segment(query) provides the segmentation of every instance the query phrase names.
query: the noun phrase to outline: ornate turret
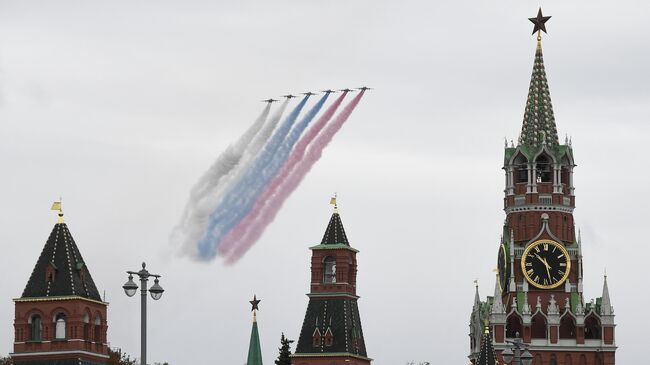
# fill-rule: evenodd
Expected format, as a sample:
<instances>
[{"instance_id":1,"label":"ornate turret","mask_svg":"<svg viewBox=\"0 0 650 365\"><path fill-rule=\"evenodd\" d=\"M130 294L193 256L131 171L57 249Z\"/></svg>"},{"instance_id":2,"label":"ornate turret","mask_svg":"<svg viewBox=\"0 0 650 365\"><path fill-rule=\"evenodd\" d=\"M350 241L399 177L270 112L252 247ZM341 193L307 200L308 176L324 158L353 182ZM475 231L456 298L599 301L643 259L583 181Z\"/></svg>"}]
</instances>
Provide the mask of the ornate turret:
<instances>
[{"instance_id":1,"label":"ornate turret","mask_svg":"<svg viewBox=\"0 0 650 365\"><path fill-rule=\"evenodd\" d=\"M320 244L312 247L311 274L311 289L308 295L309 302L295 352L292 356L295 364L306 365L324 364L369 365L371 360L367 356L366 349L357 302L359 298L356 294L356 281L357 267L356 254L359 252L350 246L336 204L336 198L332 198L335 209L330 219Z\"/></svg>"},{"instance_id":2,"label":"ornate turret","mask_svg":"<svg viewBox=\"0 0 650 365\"><path fill-rule=\"evenodd\" d=\"M14 351L11 355L17 365L42 365L55 363L63 365L74 364L104 364L108 358L107 353L107 303L102 300L84 259L64 220L60 202L55 202L53 209L58 210L58 219L38 259L21 297L14 300L16 309L14 325L15 331Z\"/></svg>"}]
</instances>

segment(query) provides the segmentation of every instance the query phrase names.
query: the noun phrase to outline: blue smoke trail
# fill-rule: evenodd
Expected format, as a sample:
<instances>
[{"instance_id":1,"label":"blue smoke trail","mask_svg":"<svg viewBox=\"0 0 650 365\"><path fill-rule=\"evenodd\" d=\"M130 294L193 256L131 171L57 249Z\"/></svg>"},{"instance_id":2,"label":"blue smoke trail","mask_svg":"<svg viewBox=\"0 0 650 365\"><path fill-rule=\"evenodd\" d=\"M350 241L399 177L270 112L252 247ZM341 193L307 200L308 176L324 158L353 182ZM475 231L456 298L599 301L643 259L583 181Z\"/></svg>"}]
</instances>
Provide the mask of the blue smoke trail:
<instances>
[{"instance_id":1,"label":"blue smoke trail","mask_svg":"<svg viewBox=\"0 0 650 365\"><path fill-rule=\"evenodd\" d=\"M213 258L216 254L218 246L225 235L251 210L256 199L279 170L288 157L291 150L301 135L323 106L329 94L325 94L300 121L291 129L300 112L306 103L308 96L300 102L274 134L241 180L225 195L223 200L210 217L210 222L205 234L198 244L198 251L200 256L206 259Z\"/></svg>"}]
</instances>

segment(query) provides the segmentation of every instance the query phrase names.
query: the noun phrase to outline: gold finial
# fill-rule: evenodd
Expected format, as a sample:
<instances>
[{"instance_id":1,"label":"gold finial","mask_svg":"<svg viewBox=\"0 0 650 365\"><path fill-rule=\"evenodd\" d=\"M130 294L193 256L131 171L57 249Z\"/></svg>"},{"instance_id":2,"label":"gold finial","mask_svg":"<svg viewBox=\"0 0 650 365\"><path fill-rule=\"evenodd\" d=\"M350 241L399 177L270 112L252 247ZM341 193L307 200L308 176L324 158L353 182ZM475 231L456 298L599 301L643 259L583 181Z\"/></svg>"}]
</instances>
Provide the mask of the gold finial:
<instances>
[{"instance_id":1,"label":"gold finial","mask_svg":"<svg viewBox=\"0 0 650 365\"><path fill-rule=\"evenodd\" d=\"M335 213L338 212L337 197L337 193L335 192L333 197L330 200L330 204L333 205L334 205L334 211Z\"/></svg>"},{"instance_id":2,"label":"gold finial","mask_svg":"<svg viewBox=\"0 0 650 365\"><path fill-rule=\"evenodd\" d=\"M52 210L59 210L57 224L60 224L65 223L63 216L64 216L62 209L62 198L61 198L57 201L53 202L51 209Z\"/></svg>"}]
</instances>

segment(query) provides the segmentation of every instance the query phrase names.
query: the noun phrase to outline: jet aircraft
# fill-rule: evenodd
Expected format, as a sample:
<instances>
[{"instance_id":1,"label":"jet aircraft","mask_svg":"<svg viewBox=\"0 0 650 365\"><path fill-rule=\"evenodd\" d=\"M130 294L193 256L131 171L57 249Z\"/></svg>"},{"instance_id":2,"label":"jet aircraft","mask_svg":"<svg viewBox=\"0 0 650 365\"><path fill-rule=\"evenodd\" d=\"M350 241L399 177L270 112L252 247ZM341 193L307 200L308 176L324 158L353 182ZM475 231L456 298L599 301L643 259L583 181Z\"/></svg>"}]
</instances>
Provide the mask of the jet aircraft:
<instances>
[{"instance_id":1,"label":"jet aircraft","mask_svg":"<svg viewBox=\"0 0 650 365\"><path fill-rule=\"evenodd\" d=\"M336 93L336 91L331 89L326 89L328 90L322 90L320 91L327 94L332 93Z\"/></svg>"},{"instance_id":2,"label":"jet aircraft","mask_svg":"<svg viewBox=\"0 0 650 365\"><path fill-rule=\"evenodd\" d=\"M315 93L311 92L307 92L305 93L301 93L304 95L309 96L316 95Z\"/></svg>"},{"instance_id":3,"label":"jet aircraft","mask_svg":"<svg viewBox=\"0 0 650 365\"><path fill-rule=\"evenodd\" d=\"M342 89L339 91L346 92L350 92L354 91L353 89L345 88L346 89Z\"/></svg>"},{"instance_id":4,"label":"jet aircraft","mask_svg":"<svg viewBox=\"0 0 650 365\"><path fill-rule=\"evenodd\" d=\"M262 100L263 102L272 103L278 101L278 100L270 98L269 99L263 100Z\"/></svg>"},{"instance_id":5,"label":"jet aircraft","mask_svg":"<svg viewBox=\"0 0 650 365\"><path fill-rule=\"evenodd\" d=\"M373 88L368 87L364 86L357 89L362 90L364 91L367 90L372 90Z\"/></svg>"},{"instance_id":6,"label":"jet aircraft","mask_svg":"<svg viewBox=\"0 0 650 365\"><path fill-rule=\"evenodd\" d=\"M282 97L289 99L294 98L297 96L290 94L286 94L288 95L282 95Z\"/></svg>"}]
</instances>

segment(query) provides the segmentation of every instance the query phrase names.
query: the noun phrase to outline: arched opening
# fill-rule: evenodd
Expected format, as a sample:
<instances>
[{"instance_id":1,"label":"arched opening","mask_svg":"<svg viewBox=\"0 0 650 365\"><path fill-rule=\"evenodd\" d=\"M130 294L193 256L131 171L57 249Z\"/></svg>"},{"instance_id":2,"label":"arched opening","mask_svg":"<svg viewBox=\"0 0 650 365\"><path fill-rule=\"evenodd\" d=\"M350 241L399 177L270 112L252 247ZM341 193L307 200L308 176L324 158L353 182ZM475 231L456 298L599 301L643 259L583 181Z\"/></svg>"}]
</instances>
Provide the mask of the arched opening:
<instances>
[{"instance_id":1,"label":"arched opening","mask_svg":"<svg viewBox=\"0 0 650 365\"><path fill-rule=\"evenodd\" d=\"M525 157L521 153L513 160L513 175L515 183L528 183L528 176L527 161Z\"/></svg>"},{"instance_id":2,"label":"arched opening","mask_svg":"<svg viewBox=\"0 0 650 365\"><path fill-rule=\"evenodd\" d=\"M523 330L521 318L515 314L513 314L508 317L506 327L506 338L512 338L521 337L523 333Z\"/></svg>"},{"instance_id":3,"label":"arched opening","mask_svg":"<svg viewBox=\"0 0 650 365\"><path fill-rule=\"evenodd\" d=\"M600 323L598 319L595 315L589 315L585 320L584 330L585 332L585 339L601 339L601 328Z\"/></svg>"},{"instance_id":4,"label":"arched opening","mask_svg":"<svg viewBox=\"0 0 650 365\"><path fill-rule=\"evenodd\" d=\"M84 335L83 333L84 338L86 341L90 341L90 317L88 313L84 313L83 322L84 322L83 327Z\"/></svg>"},{"instance_id":5,"label":"arched opening","mask_svg":"<svg viewBox=\"0 0 650 365\"><path fill-rule=\"evenodd\" d=\"M534 356L533 363L531 364L536 365L543 365L543 360L541 355L539 354L537 354Z\"/></svg>"},{"instance_id":6,"label":"arched opening","mask_svg":"<svg viewBox=\"0 0 650 365\"><path fill-rule=\"evenodd\" d=\"M555 355L556 354L551 354L551 356L549 360L549 365L557 365L557 361Z\"/></svg>"},{"instance_id":7,"label":"arched opening","mask_svg":"<svg viewBox=\"0 0 650 365\"><path fill-rule=\"evenodd\" d=\"M546 318L541 314L539 313L533 317L531 323L531 338L539 339L543 339L547 338L547 325Z\"/></svg>"},{"instance_id":8,"label":"arched opening","mask_svg":"<svg viewBox=\"0 0 650 365\"><path fill-rule=\"evenodd\" d=\"M36 315L32 315L29 319L30 329L30 333L29 340L32 341L41 341L42 339L42 320L40 315L34 314Z\"/></svg>"},{"instance_id":9,"label":"arched opening","mask_svg":"<svg viewBox=\"0 0 650 365\"><path fill-rule=\"evenodd\" d=\"M94 323L94 338L95 342L102 342L101 329L101 319L99 315L98 314L95 316Z\"/></svg>"},{"instance_id":10,"label":"arched opening","mask_svg":"<svg viewBox=\"0 0 650 365\"><path fill-rule=\"evenodd\" d=\"M327 256L324 260L324 283L336 283L336 260L335 258L331 256Z\"/></svg>"},{"instance_id":11,"label":"arched opening","mask_svg":"<svg viewBox=\"0 0 650 365\"><path fill-rule=\"evenodd\" d=\"M553 172L552 159L545 154L541 154L535 161L536 165L536 174L538 183L544 183L553 182Z\"/></svg>"},{"instance_id":12,"label":"arched opening","mask_svg":"<svg viewBox=\"0 0 650 365\"><path fill-rule=\"evenodd\" d=\"M559 335L560 339L576 339L576 328L574 318L567 314L561 318L559 330Z\"/></svg>"},{"instance_id":13,"label":"arched opening","mask_svg":"<svg viewBox=\"0 0 650 365\"><path fill-rule=\"evenodd\" d=\"M564 365L572 365L572 356L570 354L566 354L565 356Z\"/></svg>"},{"instance_id":14,"label":"arched opening","mask_svg":"<svg viewBox=\"0 0 650 365\"><path fill-rule=\"evenodd\" d=\"M587 365L587 362L585 354L581 354L580 357L579 365Z\"/></svg>"},{"instance_id":15,"label":"arched opening","mask_svg":"<svg viewBox=\"0 0 650 365\"><path fill-rule=\"evenodd\" d=\"M55 339L66 339L66 318L65 314L61 313L60 313L56 315L55 320Z\"/></svg>"}]
</instances>

